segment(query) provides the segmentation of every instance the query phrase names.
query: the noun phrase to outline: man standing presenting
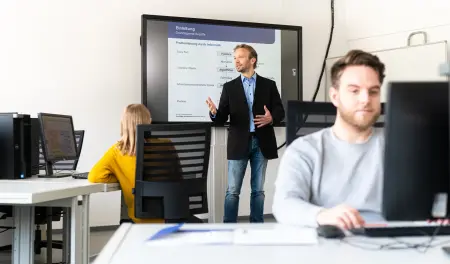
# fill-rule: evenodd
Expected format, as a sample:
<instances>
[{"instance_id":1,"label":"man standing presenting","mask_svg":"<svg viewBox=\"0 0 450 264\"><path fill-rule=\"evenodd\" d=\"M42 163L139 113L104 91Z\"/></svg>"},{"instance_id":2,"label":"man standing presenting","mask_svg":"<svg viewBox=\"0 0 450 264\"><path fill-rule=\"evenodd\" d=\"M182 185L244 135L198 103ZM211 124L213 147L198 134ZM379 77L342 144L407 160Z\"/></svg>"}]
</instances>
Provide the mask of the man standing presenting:
<instances>
[{"instance_id":1,"label":"man standing presenting","mask_svg":"<svg viewBox=\"0 0 450 264\"><path fill-rule=\"evenodd\" d=\"M225 200L224 211L224 223L237 223L240 191L248 162L250 160L251 172L251 179L250 222L264 222L263 216L264 206L264 190L265 174L268 160L278 158L276 140L273 125L280 123L284 119L285 113L280 96L275 82L259 75L255 71L257 64L258 56L253 47L243 44L234 47L234 58L236 70L242 75L224 84L218 109L209 97L206 102L209 108L211 120L216 124L223 125L230 118L227 147L228 171L228 183Z\"/></svg>"}]
</instances>

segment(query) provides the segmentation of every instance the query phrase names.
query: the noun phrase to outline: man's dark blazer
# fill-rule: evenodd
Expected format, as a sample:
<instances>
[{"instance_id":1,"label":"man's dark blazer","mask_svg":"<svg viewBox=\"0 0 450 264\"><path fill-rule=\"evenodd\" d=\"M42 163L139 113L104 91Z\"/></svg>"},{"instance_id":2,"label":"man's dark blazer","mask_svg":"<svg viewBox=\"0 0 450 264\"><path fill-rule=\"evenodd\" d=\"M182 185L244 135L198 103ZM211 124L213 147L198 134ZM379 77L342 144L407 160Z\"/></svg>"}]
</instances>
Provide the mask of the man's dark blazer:
<instances>
[{"instance_id":1,"label":"man's dark blazer","mask_svg":"<svg viewBox=\"0 0 450 264\"><path fill-rule=\"evenodd\" d=\"M215 117L210 119L216 124L223 125L228 119L230 115L230 123L228 135L227 150L227 160L236 160L248 158L249 152L250 134L250 123L249 110L241 77L241 76L224 84L218 108ZM253 116L265 114L264 104L272 115L273 123L260 128L255 125L255 134L258 139L260 148L263 155L266 159L278 159L277 146L273 125L279 124L285 118L285 111L275 82L257 74L254 96L253 107Z\"/></svg>"}]
</instances>

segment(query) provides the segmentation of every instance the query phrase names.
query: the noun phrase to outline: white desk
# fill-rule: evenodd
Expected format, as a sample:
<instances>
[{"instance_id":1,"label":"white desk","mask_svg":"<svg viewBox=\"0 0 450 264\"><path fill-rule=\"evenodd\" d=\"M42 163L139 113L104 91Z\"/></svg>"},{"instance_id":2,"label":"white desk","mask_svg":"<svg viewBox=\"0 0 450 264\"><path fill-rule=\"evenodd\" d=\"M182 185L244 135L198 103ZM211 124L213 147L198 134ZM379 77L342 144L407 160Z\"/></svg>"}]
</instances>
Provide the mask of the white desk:
<instances>
[{"instance_id":1,"label":"white desk","mask_svg":"<svg viewBox=\"0 0 450 264\"><path fill-rule=\"evenodd\" d=\"M362 249L334 240L319 239L319 244L311 246L209 246L186 246L152 247L146 244L145 240L160 229L163 225L149 224L123 224L116 232L95 260L93 264L116 264L131 263L135 264L160 263L174 264L181 263L186 264L190 263L201 264L242 264L254 263L263 264L275 264L284 263L288 264L309 263L351 263L378 264L399 263L418 264L431 263L435 264L450 263L450 257L444 254L440 247L431 248L425 253L421 253L414 249L373 251ZM202 227L216 228L247 227L250 224L203 224ZM420 243L427 241L426 237L417 238L401 239L412 243ZM392 240L382 239L369 239L373 242L384 243L392 242ZM252 228L259 228L272 227L273 224L253 225ZM450 237L437 237L435 243L441 241L450 241ZM354 237L354 241L369 240L368 238Z\"/></svg>"},{"instance_id":2,"label":"white desk","mask_svg":"<svg viewBox=\"0 0 450 264\"><path fill-rule=\"evenodd\" d=\"M22 182L30 182L51 183L65 183L71 186L80 186L97 185L96 189L98 186L102 186L102 192L105 192L116 191L120 190L120 186L118 183L106 184L94 184L90 183L86 180L80 179L73 179L72 177L52 178L40 178L36 176L34 176L31 178L24 179L18 180L0 180L0 183L5 182L11 182L15 183L19 181Z\"/></svg>"},{"instance_id":3,"label":"white desk","mask_svg":"<svg viewBox=\"0 0 450 264\"><path fill-rule=\"evenodd\" d=\"M16 264L34 263L34 206L53 207L66 207L70 208L70 213L64 217L64 228L71 230L70 241L65 245L70 245L70 253L63 257L64 260L69 260L73 264L89 264L89 194L94 193L118 190L119 188L118 184L93 184L85 180L74 179L71 177L53 179L35 178L20 180L4 180L0 181L0 204L13 206L14 225L15 227L13 245L13 263ZM78 196L82 196L82 205L78 206ZM70 221L66 219L70 217Z\"/></svg>"}]
</instances>

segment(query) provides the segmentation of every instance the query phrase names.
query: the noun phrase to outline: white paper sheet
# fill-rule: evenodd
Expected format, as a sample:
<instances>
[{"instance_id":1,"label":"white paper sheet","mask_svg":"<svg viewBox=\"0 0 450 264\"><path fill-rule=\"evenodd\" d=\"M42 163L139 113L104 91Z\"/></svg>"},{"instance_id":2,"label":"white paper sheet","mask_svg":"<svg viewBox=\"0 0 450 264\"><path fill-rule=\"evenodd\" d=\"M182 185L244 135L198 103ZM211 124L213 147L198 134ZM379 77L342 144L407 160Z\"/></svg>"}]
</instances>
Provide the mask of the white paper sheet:
<instances>
[{"instance_id":1,"label":"white paper sheet","mask_svg":"<svg viewBox=\"0 0 450 264\"><path fill-rule=\"evenodd\" d=\"M180 232L171 234L163 238L147 241L148 245L155 246L168 246L191 245L231 245L233 242L233 231L212 231L210 232Z\"/></svg>"},{"instance_id":2,"label":"white paper sheet","mask_svg":"<svg viewBox=\"0 0 450 264\"><path fill-rule=\"evenodd\" d=\"M272 228L239 228L232 231L189 232L176 232L154 240L149 240L146 244L153 246L169 246L192 245L253 245L255 246L262 245L266 246L271 245L308 245L317 244L318 242L316 230L312 228L305 228L286 226L277 226Z\"/></svg>"},{"instance_id":3,"label":"white paper sheet","mask_svg":"<svg viewBox=\"0 0 450 264\"><path fill-rule=\"evenodd\" d=\"M234 233L234 244L237 245L308 245L317 244L318 242L316 230L312 228L306 228L286 226L276 226L278 227L267 229L260 229L256 228L252 229L236 229Z\"/></svg>"}]
</instances>

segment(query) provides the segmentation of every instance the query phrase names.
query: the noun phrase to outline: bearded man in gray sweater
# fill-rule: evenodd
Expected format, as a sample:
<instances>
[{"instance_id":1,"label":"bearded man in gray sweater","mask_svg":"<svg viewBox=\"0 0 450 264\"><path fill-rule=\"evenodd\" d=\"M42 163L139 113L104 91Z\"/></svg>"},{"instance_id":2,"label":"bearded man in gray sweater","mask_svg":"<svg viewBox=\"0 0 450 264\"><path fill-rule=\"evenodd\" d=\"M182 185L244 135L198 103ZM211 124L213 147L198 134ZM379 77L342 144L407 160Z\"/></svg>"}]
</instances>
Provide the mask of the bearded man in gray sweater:
<instances>
[{"instance_id":1,"label":"bearded man in gray sweater","mask_svg":"<svg viewBox=\"0 0 450 264\"><path fill-rule=\"evenodd\" d=\"M333 126L299 138L290 144L281 159L275 184L275 190L273 206L273 213L277 221L281 223L309 226L326 225L334 225L346 229L362 227L368 221L382 221L381 210L383 171L384 136L383 131L373 127L381 113L380 89L384 78L385 65L375 56L360 50L352 50L332 66L331 73L332 86L329 91L330 100L337 108L336 120Z\"/></svg>"}]
</instances>

